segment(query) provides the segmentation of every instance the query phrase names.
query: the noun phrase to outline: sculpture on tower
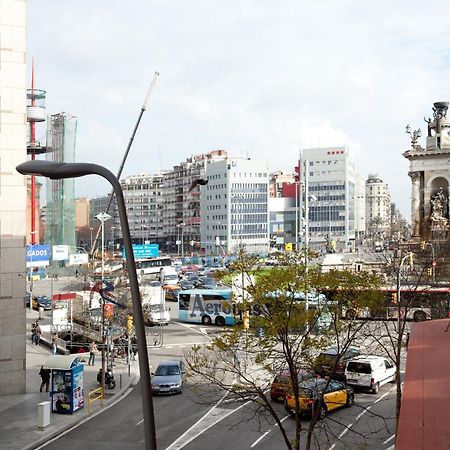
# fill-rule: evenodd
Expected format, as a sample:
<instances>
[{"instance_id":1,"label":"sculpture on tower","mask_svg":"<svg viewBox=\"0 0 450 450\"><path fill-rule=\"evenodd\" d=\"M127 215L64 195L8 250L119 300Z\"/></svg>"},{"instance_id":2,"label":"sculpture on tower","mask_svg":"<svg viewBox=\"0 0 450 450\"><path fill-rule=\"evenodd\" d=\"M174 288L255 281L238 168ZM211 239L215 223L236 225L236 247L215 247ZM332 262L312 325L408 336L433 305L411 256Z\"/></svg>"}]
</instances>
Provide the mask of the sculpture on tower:
<instances>
[{"instance_id":1,"label":"sculpture on tower","mask_svg":"<svg viewBox=\"0 0 450 450\"><path fill-rule=\"evenodd\" d=\"M413 238L425 240L449 241L449 202L450 168L448 162L450 158L450 121L447 117L449 102L435 102L432 109L433 113L433 118L424 119L427 124L426 148L422 148L418 141L421 134L420 128L412 131L409 125L405 128L411 139L411 148L402 154L410 161L410 169L409 173L412 182L411 201L411 221L413 229Z\"/></svg>"}]
</instances>

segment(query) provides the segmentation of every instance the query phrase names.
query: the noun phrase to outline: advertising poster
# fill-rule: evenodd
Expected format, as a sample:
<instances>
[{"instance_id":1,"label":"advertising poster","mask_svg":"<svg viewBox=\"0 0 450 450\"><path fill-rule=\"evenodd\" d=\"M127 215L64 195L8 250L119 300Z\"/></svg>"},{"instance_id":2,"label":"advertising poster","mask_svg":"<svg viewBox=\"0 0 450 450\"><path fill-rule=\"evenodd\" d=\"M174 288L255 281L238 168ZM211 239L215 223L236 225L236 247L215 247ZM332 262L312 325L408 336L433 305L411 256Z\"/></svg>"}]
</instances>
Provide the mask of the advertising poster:
<instances>
[{"instance_id":1,"label":"advertising poster","mask_svg":"<svg viewBox=\"0 0 450 450\"><path fill-rule=\"evenodd\" d=\"M71 413L71 403L72 381L72 376L70 371L60 370L53 369L53 377L52 404L54 412L63 413Z\"/></svg>"},{"instance_id":2,"label":"advertising poster","mask_svg":"<svg viewBox=\"0 0 450 450\"><path fill-rule=\"evenodd\" d=\"M84 366L80 365L73 370L73 411L82 408L84 405L84 400L83 377L83 367Z\"/></svg>"}]
</instances>

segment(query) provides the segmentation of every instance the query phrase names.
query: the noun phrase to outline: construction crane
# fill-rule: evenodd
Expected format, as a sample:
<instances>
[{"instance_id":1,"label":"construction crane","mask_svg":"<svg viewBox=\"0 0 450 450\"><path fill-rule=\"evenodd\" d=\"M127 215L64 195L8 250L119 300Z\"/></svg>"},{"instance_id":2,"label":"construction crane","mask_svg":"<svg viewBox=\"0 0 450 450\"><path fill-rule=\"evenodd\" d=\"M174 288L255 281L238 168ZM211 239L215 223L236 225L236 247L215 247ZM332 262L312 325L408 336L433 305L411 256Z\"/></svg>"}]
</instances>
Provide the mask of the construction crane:
<instances>
[{"instance_id":1,"label":"construction crane","mask_svg":"<svg viewBox=\"0 0 450 450\"><path fill-rule=\"evenodd\" d=\"M125 163L129 153L142 117L147 108L148 101L154 89L157 80L159 76L159 72L155 72L141 109L133 131L131 136L127 147L121 162L121 164L117 173L117 178L120 179ZM101 231L101 227L99 227L96 234L95 238L92 244L91 251L91 256L93 258L98 246L99 238ZM114 191L112 190L109 195L108 203L104 212L107 214L111 206L112 200L114 195Z\"/></svg>"}]
</instances>

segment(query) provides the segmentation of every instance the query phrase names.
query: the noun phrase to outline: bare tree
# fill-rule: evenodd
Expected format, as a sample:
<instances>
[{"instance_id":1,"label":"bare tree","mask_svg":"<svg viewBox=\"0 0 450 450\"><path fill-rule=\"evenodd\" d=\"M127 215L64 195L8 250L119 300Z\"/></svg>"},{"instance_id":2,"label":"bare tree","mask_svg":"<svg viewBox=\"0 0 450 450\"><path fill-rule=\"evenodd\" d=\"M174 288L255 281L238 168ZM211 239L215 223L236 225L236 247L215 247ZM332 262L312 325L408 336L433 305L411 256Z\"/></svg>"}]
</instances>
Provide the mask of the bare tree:
<instances>
[{"instance_id":1,"label":"bare tree","mask_svg":"<svg viewBox=\"0 0 450 450\"><path fill-rule=\"evenodd\" d=\"M242 252L230 269L241 293L235 297L239 300L235 307L242 317L242 323L215 337L210 345L205 348L195 347L186 356L190 377L195 382L216 385L232 399L250 402L254 407L254 414L259 417L272 417L280 432L287 449L299 449L302 433L306 433L306 449L310 449L317 437L314 432L326 406L322 392L318 401L313 405L311 422L306 426L302 424L299 397L302 378L307 373L314 373L318 352L333 343L337 350L336 357L329 370L326 387L335 373L341 357L355 340L366 323L359 321L341 319L341 312L348 302L348 292L358 291L360 295L352 299L353 306L360 308L370 307L374 299L375 289L379 282L378 277L364 272L334 271L323 274L312 268L307 269L300 256L281 261L279 266L264 270L256 268L255 260ZM266 395L274 375L285 369L288 374L287 390L295 402L294 414L295 430L291 436L273 404ZM331 290L340 291L331 302L325 294Z\"/></svg>"}]
</instances>

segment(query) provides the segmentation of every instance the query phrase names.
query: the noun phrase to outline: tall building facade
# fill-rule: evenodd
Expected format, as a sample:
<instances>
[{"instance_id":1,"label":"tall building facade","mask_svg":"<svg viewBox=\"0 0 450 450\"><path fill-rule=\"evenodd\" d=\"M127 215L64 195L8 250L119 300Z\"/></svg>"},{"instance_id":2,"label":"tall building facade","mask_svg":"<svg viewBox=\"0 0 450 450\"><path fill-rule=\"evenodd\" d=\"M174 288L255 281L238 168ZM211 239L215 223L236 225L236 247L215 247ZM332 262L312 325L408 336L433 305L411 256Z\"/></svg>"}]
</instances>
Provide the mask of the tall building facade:
<instances>
[{"instance_id":1,"label":"tall building facade","mask_svg":"<svg viewBox=\"0 0 450 450\"><path fill-rule=\"evenodd\" d=\"M26 389L25 314L24 296L26 287L25 268L26 212L27 201L26 197L27 178L19 174L15 169L18 164L27 160L26 57L26 1L3 0L0 4L0 34L1 38L0 59L0 160L1 164L0 189L0 395L24 393Z\"/></svg>"},{"instance_id":2,"label":"tall building facade","mask_svg":"<svg viewBox=\"0 0 450 450\"><path fill-rule=\"evenodd\" d=\"M269 188L269 173L266 161L254 160L248 158L228 157L227 159L208 164L204 173L209 183L201 188L201 243L203 251L207 254L234 253L243 246L249 254L267 253L269 246L269 221L268 210Z\"/></svg>"},{"instance_id":3,"label":"tall building facade","mask_svg":"<svg viewBox=\"0 0 450 450\"><path fill-rule=\"evenodd\" d=\"M302 151L303 168L303 182L308 179L305 195L308 195L309 237L312 248L324 249L327 241L331 243L335 250L345 250L353 247L355 240L355 206L358 195L355 187L357 175L348 148L344 147L334 147L330 148L309 148Z\"/></svg>"},{"instance_id":4,"label":"tall building facade","mask_svg":"<svg viewBox=\"0 0 450 450\"><path fill-rule=\"evenodd\" d=\"M164 171L153 175L144 174L126 177L121 182L132 240L134 244L141 244L146 243L159 244L160 248L165 247L163 212L163 189ZM115 236L122 236L119 219L116 215L114 222L114 228Z\"/></svg>"},{"instance_id":5,"label":"tall building facade","mask_svg":"<svg viewBox=\"0 0 450 450\"><path fill-rule=\"evenodd\" d=\"M384 238L390 234L391 218L391 199L388 186L377 174L369 174L368 178L366 181L366 205L367 227L367 234L370 236Z\"/></svg>"},{"instance_id":6,"label":"tall building facade","mask_svg":"<svg viewBox=\"0 0 450 450\"><path fill-rule=\"evenodd\" d=\"M163 212L164 234L166 245L165 251L172 253L178 252L180 254L195 252L201 252L201 238L200 225L201 221L200 208L200 185L191 188L194 181L203 177L209 165L216 161L223 161L227 156L227 152L223 150L215 150L204 154L195 155L175 166L164 175L163 188Z\"/></svg>"}]
</instances>

